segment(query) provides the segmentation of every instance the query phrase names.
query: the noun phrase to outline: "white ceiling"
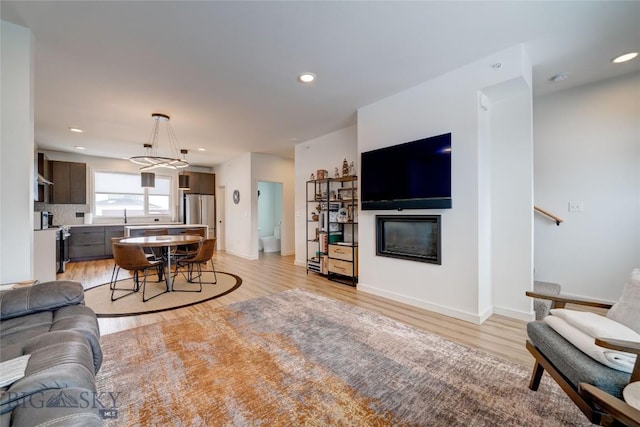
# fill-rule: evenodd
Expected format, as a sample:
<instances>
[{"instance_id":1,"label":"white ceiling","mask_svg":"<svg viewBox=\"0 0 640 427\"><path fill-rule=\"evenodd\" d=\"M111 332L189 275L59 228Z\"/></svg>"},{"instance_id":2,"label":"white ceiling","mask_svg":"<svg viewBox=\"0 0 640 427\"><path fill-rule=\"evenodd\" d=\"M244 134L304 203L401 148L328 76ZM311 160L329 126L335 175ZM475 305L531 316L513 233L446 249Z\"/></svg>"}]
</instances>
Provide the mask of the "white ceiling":
<instances>
[{"instance_id":1,"label":"white ceiling","mask_svg":"<svg viewBox=\"0 0 640 427\"><path fill-rule=\"evenodd\" d=\"M541 2L436 2L334 2L80 1L1 1L1 19L31 28L35 39L35 141L39 148L72 152L75 145L86 146L85 154L112 157L142 155L152 127L152 112L168 113L181 146L190 150L187 161L209 167L247 151L292 156L294 145L355 123L356 109L480 58L523 42L534 66L534 94L539 95L640 70L640 59L616 66L609 61L618 54L640 49L640 1ZM307 71L317 74L318 80L307 87L297 82L297 74ZM571 78L559 83L549 83L550 76L567 71ZM167 140L160 139L160 154L169 155ZM86 130L81 135L69 132L69 126Z\"/></svg>"}]
</instances>

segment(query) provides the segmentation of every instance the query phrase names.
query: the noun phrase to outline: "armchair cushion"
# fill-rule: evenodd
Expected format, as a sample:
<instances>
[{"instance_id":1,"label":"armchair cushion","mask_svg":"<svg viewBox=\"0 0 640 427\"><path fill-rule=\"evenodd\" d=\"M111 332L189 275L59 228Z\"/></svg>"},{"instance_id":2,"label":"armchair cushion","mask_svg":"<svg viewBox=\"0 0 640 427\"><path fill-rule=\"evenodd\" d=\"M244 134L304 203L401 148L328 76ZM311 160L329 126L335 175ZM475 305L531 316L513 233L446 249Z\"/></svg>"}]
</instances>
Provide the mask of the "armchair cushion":
<instances>
[{"instance_id":1,"label":"armchair cushion","mask_svg":"<svg viewBox=\"0 0 640 427\"><path fill-rule=\"evenodd\" d=\"M622 398L622 391L629 382L631 375L627 373L610 368L600 363L588 356L557 333L545 322L528 322L527 327L528 338L532 343L577 390L579 382L587 382L618 398Z\"/></svg>"},{"instance_id":2,"label":"armchair cushion","mask_svg":"<svg viewBox=\"0 0 640 427\"><path fill-rule=\"evenodd\" d=\"M4 320L39 312L48 311L65 306L70 305L82 304L84 301L84 293L82 285L78 282L66 281L55 281L53 282L47 282L27 287L6 291L0 293L0 320Z\"/></svg>"},{"instance_id":3,"label":"armchair cushion","mask_svg":"<svg viewBox=\"0 0 640 427\"><path fill-rule=\"evenodd\" d=\"M619 301L607 312L607 317L625 325L634 330L635 332L640 333L640 268L636 268L632 272L630 280L626 283Z\"/></svg>"}]
</instances>

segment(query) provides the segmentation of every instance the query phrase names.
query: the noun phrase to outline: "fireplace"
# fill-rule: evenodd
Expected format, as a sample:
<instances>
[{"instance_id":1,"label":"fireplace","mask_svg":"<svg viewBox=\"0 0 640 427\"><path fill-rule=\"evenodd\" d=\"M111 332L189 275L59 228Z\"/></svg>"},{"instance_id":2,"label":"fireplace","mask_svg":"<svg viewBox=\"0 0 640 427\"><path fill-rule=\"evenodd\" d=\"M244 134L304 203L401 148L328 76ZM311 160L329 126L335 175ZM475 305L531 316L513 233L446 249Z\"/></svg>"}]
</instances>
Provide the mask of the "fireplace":
<instances>
[{"instance_id":1,"label":"fireplace","mask_svg":"<svg viewBox=\"0 0 640 427\"><path fill-rule=\"evenodd\" d=\"M377 215L376 220L376 255L436 264L441 264L441 248L440 215Z\"/></svg>"}]
</instances>

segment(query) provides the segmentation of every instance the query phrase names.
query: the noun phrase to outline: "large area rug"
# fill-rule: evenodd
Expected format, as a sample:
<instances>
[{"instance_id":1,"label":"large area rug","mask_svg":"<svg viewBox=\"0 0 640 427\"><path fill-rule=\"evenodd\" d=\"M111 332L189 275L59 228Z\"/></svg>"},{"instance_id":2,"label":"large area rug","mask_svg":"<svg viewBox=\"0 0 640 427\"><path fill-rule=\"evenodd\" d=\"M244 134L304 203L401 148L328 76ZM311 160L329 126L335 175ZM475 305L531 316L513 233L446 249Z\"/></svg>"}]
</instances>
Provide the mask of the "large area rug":
<instances>
[{"instance_id":1,"label":"large area rug","mask_svg":"<svg viewBox=\"0 0 640 427\"><path fill-rule=\"evenodd\" d=\"M94 310L98 317L111 317L128 316L152 313L176 309L204 302L227 294L237 289L242 284L242 279L234 274L222 272L216 272L217 284L202 284L202 292L175 292L165 293L142 303L142 288L137 292L112 302L111 297L111 291L108 283L89 289L85 291L85 304ZM157 294L166 288L165 281L157 282L155 275L149 275L146 293L147 297ZM188 283L182 275L178 273L172 287L177 290L198 290L198 284ZM131 289L133 285L131 277L117 281L117 288ZM203 272L202 280L206 282L214 282L213 272ZM123 291L116 291L115 298L128 293Z\"/></svg>"},{"instance_id":2,"label":"large area rug","mask_svg":"<svg viewBox=\"0 0 640 427\"><path fill-rule=\"evenodd\" d=\"M219 308L175 321L166 321L103 337L104 364L97 378L98 391L117 393L118 418L108 425L273 426L399 426L410 425L443 426L547 426L590 425L556 384L544 377L538 393L528 390L529 369L441 338L357 307L300 290L293 290Z\"/></svg>"}]
</instances>

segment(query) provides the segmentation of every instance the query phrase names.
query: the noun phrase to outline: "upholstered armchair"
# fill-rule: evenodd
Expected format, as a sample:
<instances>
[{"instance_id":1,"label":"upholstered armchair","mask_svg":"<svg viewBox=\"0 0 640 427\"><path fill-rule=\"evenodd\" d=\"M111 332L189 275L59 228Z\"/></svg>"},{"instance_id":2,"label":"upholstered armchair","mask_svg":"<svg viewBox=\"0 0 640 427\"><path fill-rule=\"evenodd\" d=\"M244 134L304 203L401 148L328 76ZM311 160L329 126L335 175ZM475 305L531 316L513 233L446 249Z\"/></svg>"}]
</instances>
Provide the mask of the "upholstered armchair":
<instances>
[{"instance_id":1,"label":"upholstered armchair","mask_svg":"<svg viewBox=\"0 0 640 427\"><path fill-rule=\"evenodd\" d=\"M616 415L590 392L591 388L580 387L581 382L590 385L623 404L623 389L631 382L640 381L640 307L640 269L635 269L619 301L614 305L600 301L585 300L559 295L549 295L527 291L528 296L539 299L546 299L552 302L551 315L540 321L528 322L527 327L528 338L526 347L535 358L535 362L529 388L534 391L538 390L542 376L545 371L555 380L593 424L611 425L617 422ZM565 304L575 304L585 307L607 309L606 316L586 311L564 310Z\"/></svg>"}]
</instances>

